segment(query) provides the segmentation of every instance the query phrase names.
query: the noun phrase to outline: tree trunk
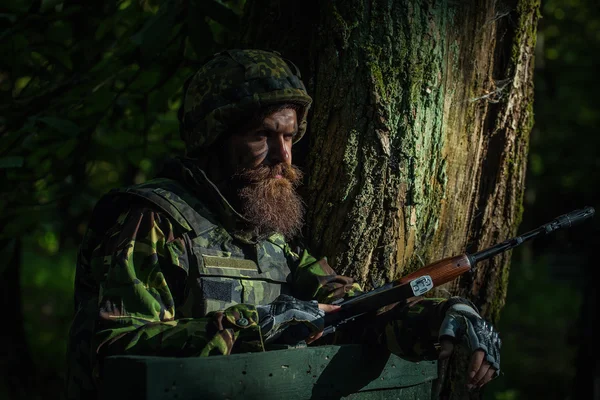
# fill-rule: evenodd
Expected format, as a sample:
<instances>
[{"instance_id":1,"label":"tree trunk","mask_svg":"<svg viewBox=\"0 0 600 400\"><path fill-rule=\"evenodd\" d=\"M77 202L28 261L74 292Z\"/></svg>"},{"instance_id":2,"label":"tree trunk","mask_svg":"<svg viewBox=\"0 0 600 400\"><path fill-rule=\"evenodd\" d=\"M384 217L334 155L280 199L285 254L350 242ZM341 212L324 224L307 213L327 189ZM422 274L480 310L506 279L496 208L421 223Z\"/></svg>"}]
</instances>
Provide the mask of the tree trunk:
<instances>
[{"instance_id":1,"label":"tree trunk","mask_svg":"<svg viewBox=\"0 0 600 400\"><path fill-rule=\"evenodd\" d=\"M404 1L363 0L286 2L279 0L253 0L246 3L244 41L245 46L275 49L299 65L314 101L308 135L307 180L304 194L308 209L306 240L314 255L326 255L337 272L355 277L367 288L388 282L438 259L486 247L515 234L521 218L528 138L532 122L532 83L533 59L539 0L481 1L420 0ZM487 318L496 321L505 300L510 253L481 264L471 280L462 278L437 291L439 296L460 295L473 300Z\"/></svg>"}]
</instances>

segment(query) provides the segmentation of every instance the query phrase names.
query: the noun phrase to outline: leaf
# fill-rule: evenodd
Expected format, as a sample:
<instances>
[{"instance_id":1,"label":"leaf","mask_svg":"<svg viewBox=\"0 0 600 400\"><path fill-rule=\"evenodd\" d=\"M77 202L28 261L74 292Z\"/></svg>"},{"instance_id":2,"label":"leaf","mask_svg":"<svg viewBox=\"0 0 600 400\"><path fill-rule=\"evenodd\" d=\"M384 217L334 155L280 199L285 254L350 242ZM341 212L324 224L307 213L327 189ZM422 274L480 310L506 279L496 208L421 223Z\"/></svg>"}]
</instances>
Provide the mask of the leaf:
<instances>
[{"instance_id":1,"label":"leaf","mask_svg":"<svg viewBox=\"0 0 600 400\"><path fill-rule=\"evenodd\" d=\"M0 169L17 168L19 168L23 166L24 162L24 157L18 156L6 156L8 157L4 157L0 158Z\"/></svg>"},{"instance_id":2,"label":"leaf","mask_svg":"<svg viewBox=\"0 0 600 400\"><path fill-rule=\"evenodd\" d=\"M0 233L0 240L18 237L22 236L26 233L31 233L40 222L40 217L38 209L33 208L13 209L14 213L8 221L3 227L3 229Z\"/></svg>"},{"instance_id":3,"label":"leaf","mask_svg":"<svg viewBox=\"0 0 600 400\"><path fill-rule=\"evenodd\" d=\"M106 85L102 85L94 90L92 90L93 94L87 98L84 104L84 109L81 111L80 116L85 118L93 115L99 113L103 113L107 111L111 103L115 97L115 95L111 90L110 86Z\"/></svg>"},{"instance_id":4,"label":"leaf","mask_svg":"<svg viewBox=\"0 0 600 400\"><path fill-rule=\"evenodd\" d=\"M215 43L212 32L205 19L205 15L200 6L199 8L195 2L190 4L190 6L187 18L187 28L190 42L198 59L201 60L213 53Z\"/></svg>"},{"instance_id":5,"label":"leaf","mask_svg":"<svg viewBox=\"0 0 600 400\"><path fill-rule=\"evenodd\" d=\"M0 19L4 19L8 20L9 23L13 23L17 20L17 16L13 14L1 13L0 14Z\"/></svg>"},{"instance_id":6,"label":"leaf","mask_svg":"<svg viewBox=\"0 0 600 400\"><path fill-rule=\"evenodd\" d=\"M42 0L40 10L43 13L45 13L52 10L57 6L63 2L63 0Z\"/></svg>"},{"instance_id":7,"label":"leaf","mask_svg":"<svg viewBox=\"0 0 600 400\"><path fill-rule=\"evenodd\" d=\"M238 31L240 24L240 18L234 11L217 1L213 0L196 0L192 5L199 2L198 6L200 7L205 15L227 28L233 31Z\"/></svg>"},{"instance_id":8,"label":"leaf","mask_svg":"<svg viewBox=\"0 0 600 400\"><path fill-rule=\"evenodd\" d=\"M68 140L67 140L56 150L55 154L57 158L63 160L65 159L73 152L77 145L77 140L75 139L70 139Z\"/></svg>"},{"instance_id":9,"label":"leaf","mask_svg":"<svg viewBox=\"0 0 600 400\"><path fill-rule=\"evenodd\" d=\"M130 85L129 90L133 92L142 93L149 91L159 81L161 77L160 71L155 65L153 67L147 70L142 71L139 75L137 79Z\"/></svg>"},{"instance_id":10,"label":"leaf","mask_svg":"<svg viewBox=\"0 0 600 400\"><path fill-rule=\"evenodd\" d=\"M132 42L139 45L144 61L148 61L168 45L171 35L171 33L175 24L178 12L176 4L172 1L168 1L163 4L157 13L145 23L141 30L131 37Z\"/></svg>"},{"instance_id":11,"label":"leaf","mask_svg":"<svg viewBox=\"0 0 600 400\"><path fill-rule=\"evenodd\" d=\"M71 53L66 50L59 45L48 43L44 47L36 48L37 51L51 63L57 62L66 69L71 70L73 66L71 59Z\"/></svg>"},{"instance_id":12,"label":"leaf","mask_svg":"<svg viewBox=\"0 0 600 400\"><path fill-rule=\"evenodd\" d=\"M2 5L3 9L10 12L19 13L26 13L29 8L30 7L32 2L31 0L27 1L17 0L3 0Z\"/></svg>"},{"instance_id":13,"label":"leaf","mask_svg":"<svg viewBox=\"0 0 600 400\"><path fill-rule=\"evenodd\" d=\"M80 130L76 124L69 120L59 118L51 117L42 117L36 119L42 122L60 132L68 136L73 137L77 136Z\"/></svg>"},{"instance_id":14,"label":"leaf","mask_svg":"<svg viewBox=\"0 0 600 400\"><path fill-rule=\"evenodd\" d=\"M3 153L10 149L13 145L14 146L19 139L23 139L28 133L31 133L31 131L24 129L16 131L8 132L3 136L2 141L0 141L0 153Z\"/></svg>"}]
</instances>

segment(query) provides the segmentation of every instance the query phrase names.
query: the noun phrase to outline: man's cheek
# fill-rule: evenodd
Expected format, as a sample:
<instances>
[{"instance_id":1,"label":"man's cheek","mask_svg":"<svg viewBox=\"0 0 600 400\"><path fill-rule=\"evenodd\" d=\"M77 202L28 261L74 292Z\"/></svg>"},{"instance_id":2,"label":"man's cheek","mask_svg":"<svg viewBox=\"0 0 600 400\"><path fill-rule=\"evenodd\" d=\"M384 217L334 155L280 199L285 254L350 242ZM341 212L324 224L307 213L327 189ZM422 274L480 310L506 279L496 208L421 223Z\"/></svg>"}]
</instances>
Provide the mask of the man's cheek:
<instances>
[{"instance_id":1,"label":"man's cheek","mask_svg":"<svg viewBox=\"0 0 600 400\"><path fill-rule=\"evenodd\" d=\"M242 169L252 168L257 166L261 164L264 158L265 151L261 149L256 146L253 146L239 152L236 158L239 166Z\"/></svg>"},{"instance_id":2,"label":"man's cheek","mask_svg":"<svg viewBox=\"0 0 600 400\"><path fill-rule=\"evenodd\" d=\"M246 163L254 167L259 166L266 159L268 152L268 147L263 145L261 146L255 145L257 146L252 146L246 154Z\"/></svg>"}]
</instances>

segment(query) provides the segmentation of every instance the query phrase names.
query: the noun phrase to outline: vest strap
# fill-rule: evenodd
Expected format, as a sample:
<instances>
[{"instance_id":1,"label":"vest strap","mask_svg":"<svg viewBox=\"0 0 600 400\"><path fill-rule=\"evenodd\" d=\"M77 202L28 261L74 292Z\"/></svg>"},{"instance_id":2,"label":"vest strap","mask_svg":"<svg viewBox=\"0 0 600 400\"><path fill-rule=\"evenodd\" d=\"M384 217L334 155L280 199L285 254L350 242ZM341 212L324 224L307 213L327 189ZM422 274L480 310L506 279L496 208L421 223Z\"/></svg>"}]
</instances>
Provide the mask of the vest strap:
<instances>
[{"instance_id":1,"label":"vest strap","mask_svg":"<svg viewBox=\"0 0 600 400\"><path fill-rule=\"evenodd\" d=\"M190 206L189 201L183 200L190 197L189 193L177 182L171 179L161 178L156 180L150 181L140 186L135 186L116 190L113 195L131 195L145 200L155 205L158 209L171 217L186 233L191 232L194 238L203 235L216 228L216 225L200 214ZM168 190L163 189L166 186Z\"/></svg>"}]
</instances>

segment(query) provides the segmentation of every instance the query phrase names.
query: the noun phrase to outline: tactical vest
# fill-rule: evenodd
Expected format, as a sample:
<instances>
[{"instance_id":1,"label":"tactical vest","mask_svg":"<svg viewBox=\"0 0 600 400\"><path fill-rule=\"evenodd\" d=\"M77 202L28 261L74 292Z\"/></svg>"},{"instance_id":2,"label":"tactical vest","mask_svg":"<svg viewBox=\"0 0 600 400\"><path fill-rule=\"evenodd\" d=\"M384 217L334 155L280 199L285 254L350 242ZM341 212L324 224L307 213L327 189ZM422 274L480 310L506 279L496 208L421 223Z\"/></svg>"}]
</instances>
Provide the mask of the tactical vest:
<instances>
[{"instance_id":1,"label":"tactical vest","mask_svg":"<svg viewBox=\"0 0 600 400\"><path fill-rule=\"evenodd\" d=\"M183 301L177 311L177 318L190 317L202 317L208 312L222 310L237 303L254 304L266 304L271 302L281 293L290 294L291 271L288 265L291 261L284 251L286 244L281 234L275 234L262 241L252 241L227 231L219 224L214 215L199 199L174 180L162 178L150 181L144 184L115 191L110 195L135 196L151 203L163 213L169 216L172 223L182 232L190 265L182 266L187 274L186 287ZM179 293L173 293L174 297L180 297Z\"/></svg>"}]
</instances>

